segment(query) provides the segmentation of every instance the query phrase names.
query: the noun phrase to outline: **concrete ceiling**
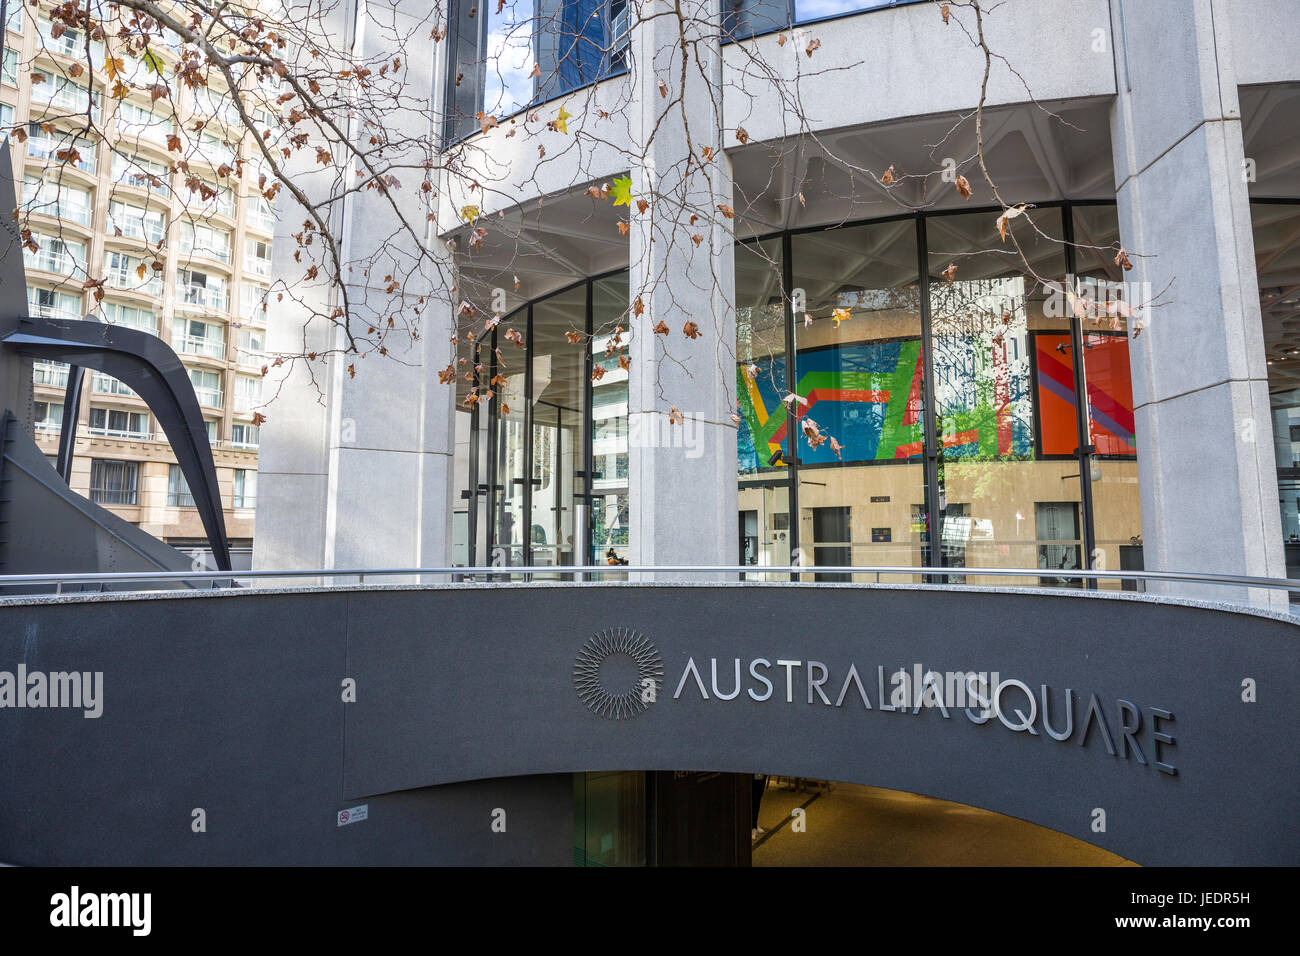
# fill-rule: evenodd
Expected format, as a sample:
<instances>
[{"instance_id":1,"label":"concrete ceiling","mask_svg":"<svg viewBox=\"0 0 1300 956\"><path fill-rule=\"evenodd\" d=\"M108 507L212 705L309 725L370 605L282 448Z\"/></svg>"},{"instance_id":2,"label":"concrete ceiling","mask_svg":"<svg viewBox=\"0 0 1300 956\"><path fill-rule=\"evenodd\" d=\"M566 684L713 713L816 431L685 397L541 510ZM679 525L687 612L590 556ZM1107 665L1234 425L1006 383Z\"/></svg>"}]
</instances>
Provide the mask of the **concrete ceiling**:
<instances>
[{"instance_id":1,"label":"concrete ceiling","mask_svg":"<svg viewBox=\"0 0 1300 956\"><path fill-rule=\"evenodd\" d=\"M995 200L976 163L974 123L954 113L748 145L732 152L737 238L927 211L943 211L992 205ZM456 237L461 267L460 297L487 304L495 288L502 291L509 310L581 279L627 267L628 241L617 228L625 210L585 194L586 184L483 223L488 235L475 245L468 227ZM1041 203L1064 199L1112 199L1114 192L1107 98L1062 103L1030 104L987 111L982 124L986 155L1001 195L1009 201ZM1251 204L1271 392L1300 388L1300 205ZM1254 160L1255 181L1249 187L1252 199L1300 198L1300 84L1241 89L1243 129L1247 157ZM875 255L871 269L876 287L915 272L915 253L907 227L897 231L898 248L881 248L891 230L880 228L863 233ZM973 219L933 220L928 231L931 252L972 241ZM941 173L948 158L970 182L974 196L964 201ZM1001 261L994 256L964 264L963 275L997 274ZM1060 252L1056 243L1043 243L1036 251L1045 269ZM1103 245L1115 238L1099 219L1097 236L1077 238ZM834 281L834 271L860 267L827 259L825 281ZM895 182L886 188L877 178L892 165Z\"/></svg>"}]
</instances>

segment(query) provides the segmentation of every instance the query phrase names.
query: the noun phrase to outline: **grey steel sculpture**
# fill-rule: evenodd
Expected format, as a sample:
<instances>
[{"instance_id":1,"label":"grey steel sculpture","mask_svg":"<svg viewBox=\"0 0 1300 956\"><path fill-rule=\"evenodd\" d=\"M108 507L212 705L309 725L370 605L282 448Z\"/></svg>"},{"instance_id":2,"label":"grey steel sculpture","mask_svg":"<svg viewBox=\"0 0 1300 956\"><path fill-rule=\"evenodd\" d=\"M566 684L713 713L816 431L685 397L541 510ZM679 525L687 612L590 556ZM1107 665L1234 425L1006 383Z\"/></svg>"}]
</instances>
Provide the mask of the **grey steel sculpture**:
<instances>
[{"instance_id":1,"label":"grey steel sculpture","mask_svg":"<svg viewBox=\"0 0 1300 956\"><path fill-rule=\"evenodd\" d=\"M54 319L27 315L21 238L6 215L0 255L0 396L30 429L31 403L30 357L70 363L65 410L74 423L65 425L61 439L58 470L66 481L71 469L72 445L82 369L89 368L114 376L139 394L156 417L170 443L198 509L218 570L231 570L230 555L214 462L199 404L187 372L175 352L154 334L90 320ZM0 210L17 208L7 139L0 149Z\"/></svg>"}]
</instances>

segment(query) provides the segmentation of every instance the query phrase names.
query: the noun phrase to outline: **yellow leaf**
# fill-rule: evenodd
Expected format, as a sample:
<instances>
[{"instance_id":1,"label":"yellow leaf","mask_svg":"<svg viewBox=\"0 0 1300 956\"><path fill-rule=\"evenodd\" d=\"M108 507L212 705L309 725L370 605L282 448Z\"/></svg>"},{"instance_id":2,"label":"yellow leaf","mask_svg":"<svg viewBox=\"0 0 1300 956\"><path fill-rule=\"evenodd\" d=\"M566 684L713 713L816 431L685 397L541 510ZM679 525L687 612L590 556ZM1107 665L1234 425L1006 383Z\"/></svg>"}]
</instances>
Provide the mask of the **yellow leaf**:
<instances>
[{"instance_id":1,"label":"yellow leaf","mask_svg":"<svg viewBox=\"0 0 1300 956\"><path fill-rule=\"evenodd\" d=\"M613 194L614 198L613 202L613 206L626 205L630 207L632 198L631 192L632 186L632 180L628 177L616 177L613 181Z\"/></svg>"},{"instance_id":2,"label":"yellow leaf","mask_svg":"<svg viewBox=\"0 0 1300 956\"><path fill-rule=\"evenodd\" d=\"M567 134L567 120L573 116L568 112L563 105L562 105L554 123L555 128L562 133Z\"/></svg>"}]
</instances>

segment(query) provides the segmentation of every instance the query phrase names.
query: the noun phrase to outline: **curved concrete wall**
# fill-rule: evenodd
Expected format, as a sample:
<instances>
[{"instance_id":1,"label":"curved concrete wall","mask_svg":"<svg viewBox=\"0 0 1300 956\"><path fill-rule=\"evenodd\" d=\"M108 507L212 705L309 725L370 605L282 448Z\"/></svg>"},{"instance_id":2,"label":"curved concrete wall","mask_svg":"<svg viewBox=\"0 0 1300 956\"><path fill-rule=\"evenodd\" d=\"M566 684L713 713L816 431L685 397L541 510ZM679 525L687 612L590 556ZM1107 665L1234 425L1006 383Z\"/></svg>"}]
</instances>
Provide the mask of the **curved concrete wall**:
<instances>
[{"instance_id":1,"label":"curved concrete wall","mask_svg":"<svg viewBox=\"0 0 1300 956\"><path fill-rule=\"evenodd\" d=\"M566 778L494 779L595 770L757 771L865 783L960 801L1040 823L1146 864L1300 863L1293 690L1300 673L1294 620L1132 596L1082 597L1056 592L820 585L609 585L476 586L52 599L0 604L0 672L102 672L101 716L86 718L82 709L0 708L0 859L22 863L492 861L563 862L573 827ZM654 699L624 720L603 716L584 703L575 680L584 646L597 634L613 641L628 631L640 636ZM893 671L998 672L1000 710L981 723L979 705L900 708ZM636 686L631 661L614 655L597 677L614 691ZM520 823L494 843L489 814L499 806ZM364 803L369 819L339 828L338 811ZM207 832L192 833L193 809L204 808ZM1254 703L1242 700L1246 679L1256 682ZM355 702L342 701L348 679L355 681ZM1074 702L1067 735L1066 691Z\"/></svg>"}]
</instances>

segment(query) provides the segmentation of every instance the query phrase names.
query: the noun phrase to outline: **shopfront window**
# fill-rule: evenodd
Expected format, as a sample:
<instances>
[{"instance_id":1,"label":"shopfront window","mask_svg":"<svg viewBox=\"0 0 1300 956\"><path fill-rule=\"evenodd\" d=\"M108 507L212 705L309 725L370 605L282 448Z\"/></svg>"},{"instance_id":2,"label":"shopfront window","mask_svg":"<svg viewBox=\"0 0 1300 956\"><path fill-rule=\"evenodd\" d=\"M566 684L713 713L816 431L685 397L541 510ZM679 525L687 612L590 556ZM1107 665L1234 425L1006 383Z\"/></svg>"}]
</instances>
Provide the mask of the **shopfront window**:
<instances>
[{"instance_id":1,"label":"shopfront window","mask_svg":"<svg viewBox=\"0 0 1300 956\"><path fill-rule=\"evenodd\" d=\"M791 242L793 331L797 349L794 414L799 544L804 564L902 567L923 565L926 556L925 391L915 218L794 235ZM848 580L838 575L819 575L816 580Z\"/></svg>"},{"instance_id":2,"label":"shopfront window","mask_svg":"<svg viewBox=\"0 0 1300 956\"><path fill-rule=\"evenodd\" d=\"M576 516L583 507L583 471L587 425L585 351L578 343L586 340L587 286L583 284L533 305L531 361L531 425L532 429L531 496L531 563L540 566L574 565L582 546L582 530Z\"/></svg>"},{"instance_id":3,"label":"shopfront window","mask_svg":"<svg viewBox=\"0 0 1300 956\"><path fill-rule=\"evenodd\" d=\"M1300 286L1295 278L1300 274L1300 201L1256 201L1251 203L1252 230L1257 268L1273 435L1273 453L1278 479L1278 497L1288 578L1300 578Z\"/></svg>"},{"instance_id":4,"label":"shopfront window","mask_svg":"<svg viewBox=\"0 0 1300 956\"><path fill-rule=\"evenodd\" d=\"M1078 509L1081 497L1073 382L1068 361L1073 349L1063 285L1067 269L1060 209L1037 210L1030 222L1021 221L1012 240L1002 243L992 215L984 213L926 217L932 339L930 349L935 387L940 555L946 566L1080 569L1080 540L1049 546L1040 541L1036 517L1041 502L1055 508L1063 501ZM1050 403L1035 405L1032 389L1036 370L1041 394ZM971 583L998 583L994 580L953 575L950 580Z\"/></svg>"},{"instance_id":5,"label":"shopfront window","mask_svg":"<svg viewBox=\"0 0 1300 956\"><path fill-rule=\"evenodd\" d=\"M630 369L627 365L629 289L628 276L625 272L593 283L593 319L591 392L592 422L590 517L591 529L591 564L626 564L630 545L628 388Z\"/></svg>"},{"instance_id":6,"label":"shopfront window","mask_svg":"<svg viewBox=\"0 0 1300 956\"><path fill-rule=\"evenodd\" d=\"M738 454L739 564L778 568L791 564L792 535L790 521L787 411L781 400L789 389L786 358L786 317L783 245L779 237L736 245L737 373Z\"/></svg>"},{"instance_id":7,"label":"shopfront window","mask_svg":"<svg viewBox=\"0 0 1300 956\"><path fill-rule=\"evenodd\" d=\"M1141 569L1141 529L1127 331L1122 316L1071 324L1065 277L1074 261L1074 287L1094 297L1103 278L1113 280L1118 238L1114 205L1041 208L1017 224L1014 241L1001 242L992 213L929 215L777 237L736 246L739 561L745 564L880 567L946 567L949 583L1012 583L1014 579L965 573L980 567L1066 572L1094 568ZM1030 579L1078 586L1079 578L1030 572ZM783 242L790 258L789 294L782 300ZM925 239L927 276L918 277L918 235ZM795 375L786 373L788 340L795 344ZM1076 346L1087 353L1077 382L1074 364ZM1067 214L1080 250L1065 243ZM811 572L814 580L841 580L837 572ZM1086 385L1083 419L1074 395ZM932 383L933 410L927 410L927 381Z\"/></svg>"},{"instance_id":8,"label":"shopfront window","mask_svg":"<svg viewBox=\"0 0 1300 956\"><path fill-rule=\"evenodd\" d=\"M1138 491L1137 436L1129 354L1129 321L1119 308L1110 313L1084 324L1083 339L1090 453L1088 463L1094 525L1093 566L1098 569L1143 571L1141 509ZM1129 275L1115 262L1119 239L1117 214L1114 204L1075 206L1072 211L1075 269L1084 292L1102 301L1123 301L1134 307L1142 306L1141 297L1129 283ZM1102 582L1098 586L1136 589L1136 582ZM1058 353L1073 373L1072 352ZM1039 395L1043 407L1050 407L1053 401L1047 394ZM1060 450L1059 436L1053 449Z\"/></svg>"},{"instance_id":9,"label":"shopfront window","mask_svg":"<svg viewBox=\"0 0 1300 956\"><path fill-rule=\"evenodd\" d=\"M459 335L455 368L457 397L455 470L460 495L452 522L456 565L555 566L626 564L630 547L628 389L628 277L625 271L576 285L511 313L482 341Z\"/></svg>"},{"instance_id":10,"label":"shopfront window","mask_svg":"<svg viewBox=\"0 0 1300 956\"><path fill-rule=\"evenodd\" d=\"M525 396L528 355L513 348L494 348L490 357L485 358L476 347L479 385L479 420L489 419L487 474L491 475L487 498L491 515L489 560L495 566L515 566L527 564L525 537L528 532L529 515L525 490L527 409ZM526 312L513 321L513 325L526 325ZM497 334L493 342L504 346L503 336Z\"/></svg>"}]
</instances>

